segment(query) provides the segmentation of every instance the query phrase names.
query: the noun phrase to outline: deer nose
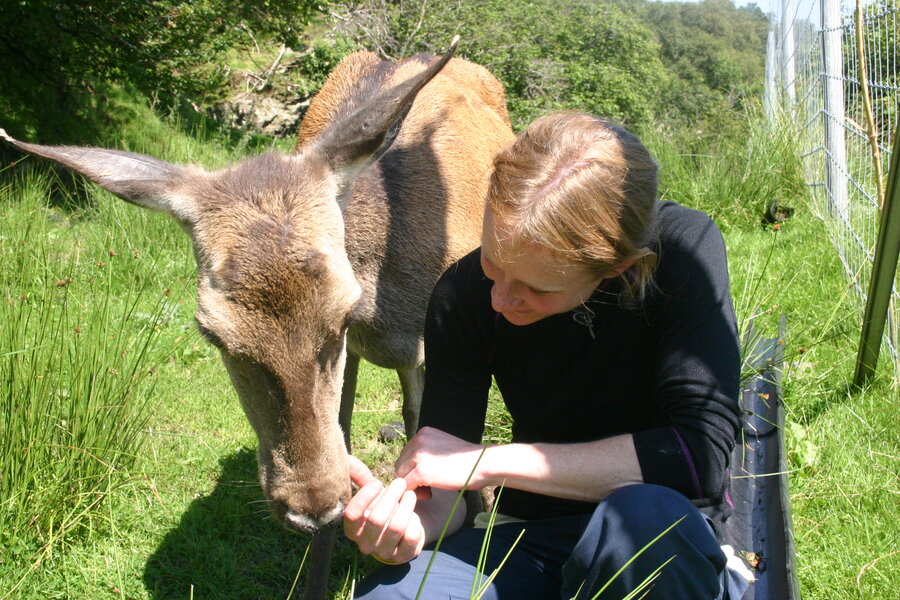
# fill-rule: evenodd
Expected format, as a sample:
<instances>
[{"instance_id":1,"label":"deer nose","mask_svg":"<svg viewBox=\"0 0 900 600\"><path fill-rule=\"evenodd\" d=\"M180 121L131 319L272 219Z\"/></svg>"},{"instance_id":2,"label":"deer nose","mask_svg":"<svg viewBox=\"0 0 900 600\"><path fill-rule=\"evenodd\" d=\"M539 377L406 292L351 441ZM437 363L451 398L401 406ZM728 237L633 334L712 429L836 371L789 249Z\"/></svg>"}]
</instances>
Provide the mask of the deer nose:
<instances>
[{"instance_id":1,"label":"deer nose","mask_svg":"<svg viewBox=\"0 0 900 600\"><path fill-rule=\"evenodd\" d=\"M342 502L338 502L334 507L318 516L300 514L288 508L284 513L283 520L284 526L291 531L308 534L315 534L321 529L331 525L337 521L341 516L345 507Z\"/></svg>"}]
</instances>

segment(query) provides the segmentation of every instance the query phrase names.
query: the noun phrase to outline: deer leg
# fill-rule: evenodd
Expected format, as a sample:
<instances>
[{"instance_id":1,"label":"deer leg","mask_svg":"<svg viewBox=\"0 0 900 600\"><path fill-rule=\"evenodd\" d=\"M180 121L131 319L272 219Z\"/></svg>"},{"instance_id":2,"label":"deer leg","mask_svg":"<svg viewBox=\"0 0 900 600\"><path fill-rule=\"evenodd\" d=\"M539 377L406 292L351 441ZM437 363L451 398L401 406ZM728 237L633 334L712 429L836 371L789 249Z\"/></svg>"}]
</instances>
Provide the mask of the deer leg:
<instances>
[{"instance_id":1,"label":"deer leg","mask_svg":"<svg viewBox=\"0 0 900 600\"><path fill-rule=\"evenodd\" d=\"M327 596L331 558L338 531L336 527L330 527L313 536L310 542L308 553L309 560L308 573L302 595L302 600L326 600Z\"/></svg>"},{"instance_id":2,"label":"deer leg","mask_svg":"<svg viewBox=\"0 0 900 600\"><path fill-rule=\"evenodd\" d=\"M407 439L411 439L415 434L418 429L418 424L421 401L424 388L424 379L425 369L424 364L420 366L408 369L398 369L397 372L400 380L403 398L402 414L407 435Z\"/></svg>"},{"instance_id":3,"label":"deer leg","mask_svg":"<svg viewBox=\"0 0 900 600\"><path fill-rule=\"evenodd\" d=\"M326 596L332 555L338 531L336 527L331 527L316 534L310 542L308 575L302 595L302 600L325 600ZM350 446L350 431L360 357L348 352L346 359L342 389L339 422L344 435L345 444L349 452Z\"/></svg>"},{"instance_id":4,"label":"deer leg","mask_svg":"<svg viewBox=\"0 0 900 600\"><path fill-rule=\"evenodd\" d=\"M345 444L349 452L350 449L350 437L352 414L355 401L355 393L356 389L360 357L352 353L348 352L346 358L341 396L341 400L339 418L339 423L344 435Z\"/></svg>"}]
</instances>

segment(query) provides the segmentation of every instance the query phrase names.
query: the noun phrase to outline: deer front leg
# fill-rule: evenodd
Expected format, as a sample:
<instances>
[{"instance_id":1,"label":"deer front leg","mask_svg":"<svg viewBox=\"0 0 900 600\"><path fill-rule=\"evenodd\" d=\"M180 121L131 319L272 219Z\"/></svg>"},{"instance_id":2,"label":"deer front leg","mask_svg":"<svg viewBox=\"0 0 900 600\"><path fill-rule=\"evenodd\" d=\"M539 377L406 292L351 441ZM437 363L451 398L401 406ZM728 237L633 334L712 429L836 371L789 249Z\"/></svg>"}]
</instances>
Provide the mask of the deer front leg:
<instances>
[{"instance_id":1,"label":"deer front leg","mask_svg":"<svg viewBox=\"0 0 900 600\"><path fill-rule=\"evenodd\" d=\"M411 439L418 430L418 425L421 401L424 388L425 369L424 364L420 366L408 369L398 369L397 372L400 380L403 397L402 414L406 431L407 439Z\"/></svg>"},{"instance_id":2,"label":"deer front leg","mask_svg":"<svg viewBox=\"0 0 900 600\"><path fill-rule=\"evenodd\" d=\"M331 559L338 531L337 527L332 526L316 534L310 542L308 553L309 559L308 573L302 595L302 600L326 600L327 596Z\"/></svg>"},{"instance_id":3,"label":"deer front leg","mask_svg":"<svg viewBox=\"0 0 900 600\"><path fill-rule=\"evenodd\" d=\"M344 435L345 445L349 453L350 450L350 435L352 419L352 414L355 402L355 392L357 384L358 371L360 362L360 357L352 353L348 352L346 357L340 404L339 423Z\"/></svg>"}]
</instances>

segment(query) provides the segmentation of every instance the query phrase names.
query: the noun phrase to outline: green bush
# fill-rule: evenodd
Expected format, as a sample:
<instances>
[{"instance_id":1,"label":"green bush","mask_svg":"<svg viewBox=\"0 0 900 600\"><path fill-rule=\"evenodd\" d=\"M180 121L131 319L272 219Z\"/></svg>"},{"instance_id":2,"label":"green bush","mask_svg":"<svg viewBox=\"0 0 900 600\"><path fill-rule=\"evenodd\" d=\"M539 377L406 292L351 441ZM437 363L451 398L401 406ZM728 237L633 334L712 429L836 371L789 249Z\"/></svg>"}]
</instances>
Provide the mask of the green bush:
<instances>
[{"instance_id":1,"label":"green bush","mask_svg":"<svg viewBox=\"0 0 900 600\"><path fill-rule=\"evenodd\" d=\"M70 0L64 3L47 0L21 0L0 3L0 58L0 112L7 122L16 122L58 142L65 131L46 131L48 125L66 116L77 121L79 109L108 80L131 84L149 97L158 97L171 104L181 97L200 104L217 96L229 75L221 59L232 48L254 45L256 38L276 39L299 47L302 32L313 16L324 11L328 3L309 0L276 1L220 0Z\"/></svg>"}]
</instances>

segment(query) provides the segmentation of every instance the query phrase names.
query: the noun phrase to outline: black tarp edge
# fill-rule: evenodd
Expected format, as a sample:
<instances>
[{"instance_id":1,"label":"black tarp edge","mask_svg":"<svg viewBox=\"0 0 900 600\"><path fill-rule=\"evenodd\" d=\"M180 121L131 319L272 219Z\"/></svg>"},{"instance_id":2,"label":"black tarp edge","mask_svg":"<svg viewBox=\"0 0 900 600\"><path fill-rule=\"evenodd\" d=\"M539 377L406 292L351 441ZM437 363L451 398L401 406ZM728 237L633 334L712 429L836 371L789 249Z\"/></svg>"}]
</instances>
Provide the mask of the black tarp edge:
<instances>
[{"instance_id":1,"label":"black tarp edge","mask_svg":"<svg viewBox=\"0 0 900 600\"><path fill-rule=\"evenodd\" d=\"M731 482L730 497L734 506L733 514L725 523L724 541L733 547L738 555L752 565L756 580L744 595L744 600L796 600L800 599L790 502L784 431L785 420L782 397L782 380L786 326L786 319L782 315L777 338L764 338L757 333L751 320L744 339L745 364L755 373L743 386L741 392L742 425L731 459Z\"/></svg>"}]
</instances>

